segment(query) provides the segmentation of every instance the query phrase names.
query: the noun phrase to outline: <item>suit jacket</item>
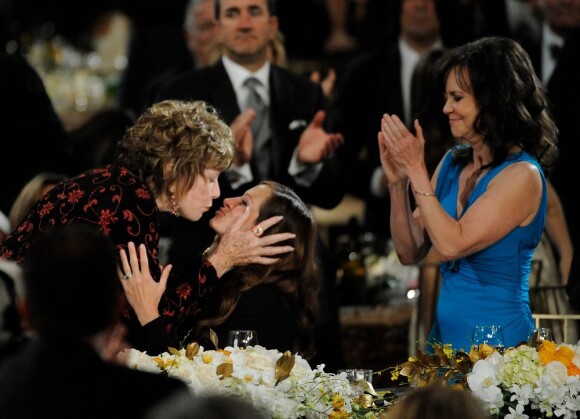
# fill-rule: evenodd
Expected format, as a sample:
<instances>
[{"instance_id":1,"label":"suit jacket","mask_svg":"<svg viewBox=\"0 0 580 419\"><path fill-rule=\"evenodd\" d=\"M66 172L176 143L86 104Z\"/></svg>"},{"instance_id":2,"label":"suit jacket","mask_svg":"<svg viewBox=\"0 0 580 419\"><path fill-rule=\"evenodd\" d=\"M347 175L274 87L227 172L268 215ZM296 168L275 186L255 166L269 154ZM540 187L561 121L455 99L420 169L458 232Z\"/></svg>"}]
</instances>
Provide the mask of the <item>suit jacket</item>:
<instances>
[{"instance_id":1,"label":"suit jacket","mask_svg":"<svg viewBox=\"0 0 580 419\"><path fill-rule=\"evenodd\" d=\"M380 123L384 113L403 115L403 105L401 81L401 63L398 40L384 49L363 55L349 66L345 71L344 78L339 82L336 100L331 111L331 129L343 133L346 142L339 151L341 163L347 174L347 192L366 200L366 229L381 235L389 236L389 197L378 198L370 194L370 185L372 173L380 164L377 140L377 134L380 130Z\"/></svg>"},{"instance_id":2,"label":"suit jacket","mask_svg":"<svg viewBox=\"0 0 580 419\"><path fill-rule=\"evenodd\" d=\"M0 372L0 416L4 419L21 419L44 418L48 419L109 418L127 419L144 417L153 406L171 395L190 392L184 382L170 377L135 370L122 366L104 362L90 346L80 341L69 341L65 339L39 338L30 341L19 353L2 364Z\"/></svg>"}]
</instances>

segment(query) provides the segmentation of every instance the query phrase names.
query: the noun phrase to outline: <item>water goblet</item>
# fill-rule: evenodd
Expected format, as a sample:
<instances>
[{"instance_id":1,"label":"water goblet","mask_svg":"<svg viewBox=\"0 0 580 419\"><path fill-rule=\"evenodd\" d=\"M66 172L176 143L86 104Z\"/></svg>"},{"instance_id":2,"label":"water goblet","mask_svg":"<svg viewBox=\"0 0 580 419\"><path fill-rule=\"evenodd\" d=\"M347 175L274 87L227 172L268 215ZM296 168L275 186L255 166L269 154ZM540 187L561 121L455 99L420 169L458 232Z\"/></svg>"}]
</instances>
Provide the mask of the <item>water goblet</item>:
<instances>
[{"instance_id":1,"label":"water goblet","mask_svg":"<svg viewBox=\"0 0 580 419\"><path fill-rule=\"evenodd\" d=\"M230 330L228 336L228 346L236 348L245 348L249 346L254 346L258 344L258 338L256 330Z\"/></svg>"},{"instance_id":2,"label":"water goblet","mask_svg":"<svg viewBox=\"0 0 580 419\"><path fill-rule=\"evenodd\" d=\"M552 332L549 328L542 327L536 328L531 330L530 335L528 342L529 346L538 348L542 343L545 340L553 341L553 337Z\"/></svg>"},{"instance_id":3,"label":"water goblet","mask_svg":"<svg viewBox=\"0 0 580 419\"><path fill-rule=\"evenodd\" d=\"M471 347L479 351L480 345L485 344L489 345L496 350L502 355L504 351L504 341L503 332L501 326L497 325L476 325L473 330L471 342Z\"/></svg>"}]
</instances>

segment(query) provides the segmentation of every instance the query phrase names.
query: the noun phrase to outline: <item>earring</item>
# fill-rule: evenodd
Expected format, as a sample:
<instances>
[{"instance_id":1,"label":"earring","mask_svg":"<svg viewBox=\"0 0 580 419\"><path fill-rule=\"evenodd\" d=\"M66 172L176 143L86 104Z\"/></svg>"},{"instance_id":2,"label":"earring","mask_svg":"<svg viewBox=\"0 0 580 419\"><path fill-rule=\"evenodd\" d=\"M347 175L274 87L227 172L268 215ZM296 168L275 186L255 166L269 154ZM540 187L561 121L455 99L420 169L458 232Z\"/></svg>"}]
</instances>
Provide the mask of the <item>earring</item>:
<instances>
[{"instance_id":1,"label":"earring","mask_svg":"<svg viewBox=\"0 0 580 419\"><path fill-rule=\"evenodd\" d=\"M173 191L170 197L170 202L172 207L171 214L176 217L179 217L180 213L179 212L179 206L178 206L175 194Z\"/></svg>"}]
</instances>

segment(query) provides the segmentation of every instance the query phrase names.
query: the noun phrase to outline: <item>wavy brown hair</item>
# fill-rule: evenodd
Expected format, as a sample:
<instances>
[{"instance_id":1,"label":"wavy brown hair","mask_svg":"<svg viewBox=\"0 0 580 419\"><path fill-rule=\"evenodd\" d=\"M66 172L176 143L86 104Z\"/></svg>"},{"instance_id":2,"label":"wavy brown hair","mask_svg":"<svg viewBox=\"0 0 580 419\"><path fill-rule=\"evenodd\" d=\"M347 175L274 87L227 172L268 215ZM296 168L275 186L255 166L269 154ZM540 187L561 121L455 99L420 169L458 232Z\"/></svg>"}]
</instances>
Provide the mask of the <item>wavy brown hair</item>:
<instances>
[{"instance_id":1,"label":"wavy brown hair","mask_svg":"<svg viewBox=\"0 0 580 419\"><path fill-rule=\"evenodd\" d=\"M232 277L225 281L217 315L198 322L198 333L205 333L210 327L222 324L232 314L243 292L261 284L275 284L281 292L290 296L295 312L299 335L292 349L306 359L311 358L314 354L313 329L319 306L320 273L316 257L317 229L315 221L310 210L292 189L273 181L261 181L260 185L267 185L272 192L268 199L262 204L256 223L283 213L284 219L266 230L263 235L292 231L297 236L291 241L278 243L281 245L293 245L294 251L279 256L279 261L273 265L261 265L257 264L236 268L232 273Z\"/></svg>"},{"instance_id":2,"label":"wavy brown hair","mask_svg":"<svg viewBox=\"0 0 580 419\"><path fill-rule=\"evenodd\" d=\"M176 194L180 196L187 192L193 185L197 176L203 174L204 169L213 169L223 172L229 167L233 159L235 149L233 136L230 128L221 118L216 109L202 101L188 101L166 100L153 105L141 115L120 141L118 147L119 152L118 163L129 170L146 183L156 196L171 195L170 188L175 187Z\"/></svg>"}]
</instances>

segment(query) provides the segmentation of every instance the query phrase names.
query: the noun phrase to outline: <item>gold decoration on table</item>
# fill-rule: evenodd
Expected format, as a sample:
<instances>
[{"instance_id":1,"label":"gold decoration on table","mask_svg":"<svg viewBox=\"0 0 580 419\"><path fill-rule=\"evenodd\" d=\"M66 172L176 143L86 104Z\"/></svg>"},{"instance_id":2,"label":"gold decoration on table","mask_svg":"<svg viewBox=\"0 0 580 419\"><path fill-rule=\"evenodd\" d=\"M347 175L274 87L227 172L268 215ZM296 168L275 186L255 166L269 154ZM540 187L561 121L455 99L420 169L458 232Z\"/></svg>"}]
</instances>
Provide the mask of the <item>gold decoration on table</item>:
<instances>
[{"instance_id":1,"label":"gold decoration on table","mask_svg":"<svg viewBox=\"0 0 580 419\"><path fill-rule=\"evenodd\" d=\"M295 358L289 351L285 351L283 355L277 360L275 369L275 373L276 383L279 383L289 377L292 370L295 364Z\"/></svg>"}]
</instances>

